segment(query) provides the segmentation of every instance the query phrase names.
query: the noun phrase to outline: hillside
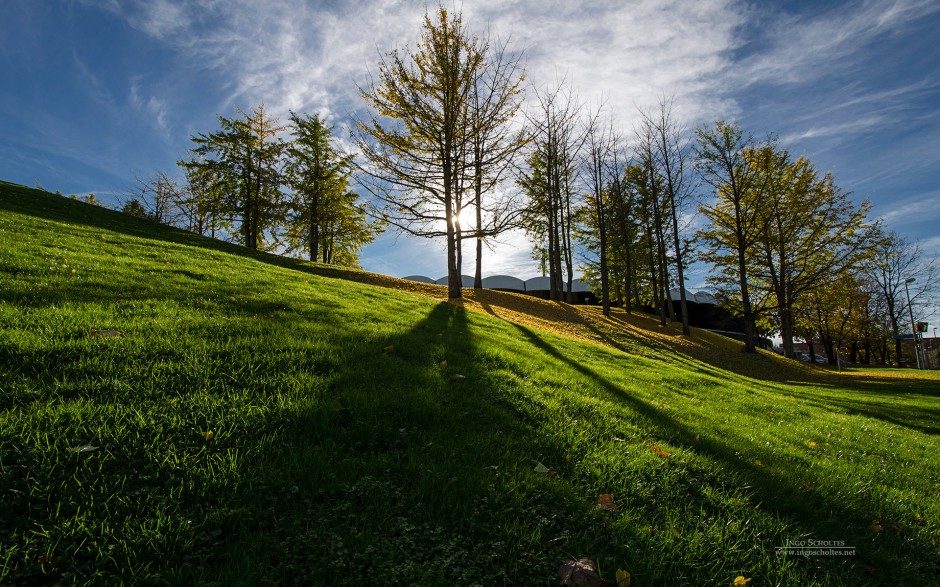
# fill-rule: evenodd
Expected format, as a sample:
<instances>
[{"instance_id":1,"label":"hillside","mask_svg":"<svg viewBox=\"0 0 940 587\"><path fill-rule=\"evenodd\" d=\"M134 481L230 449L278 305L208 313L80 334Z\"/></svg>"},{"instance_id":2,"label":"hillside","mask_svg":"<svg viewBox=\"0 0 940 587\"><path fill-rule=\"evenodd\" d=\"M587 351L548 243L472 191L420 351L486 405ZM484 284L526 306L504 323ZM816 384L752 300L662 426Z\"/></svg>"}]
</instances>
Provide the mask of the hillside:
<instances>
[{"instance_id":1,"label":"hillside","mask_svg":"<svg viewBox=\"0 0 940 587\"><path fill-rule=\"evenodd\" d=\"M567 558L591 558L606 580L627 569L636 585L729 585L740 575L755 585L931 585L940 574L939 378L934 374L882 370L837 374L765 354L745 355L736 342L697 331L691 341L647 318L546 302L495 292L470 293L460 305L446 302L443 288L257 253L21 186L0 183L0 493L0 584L227 584L557 585L557 570ZM851 556L778 556L779 546L806 540L841 541L855 549Z\"/></svg>"}]
</instances>

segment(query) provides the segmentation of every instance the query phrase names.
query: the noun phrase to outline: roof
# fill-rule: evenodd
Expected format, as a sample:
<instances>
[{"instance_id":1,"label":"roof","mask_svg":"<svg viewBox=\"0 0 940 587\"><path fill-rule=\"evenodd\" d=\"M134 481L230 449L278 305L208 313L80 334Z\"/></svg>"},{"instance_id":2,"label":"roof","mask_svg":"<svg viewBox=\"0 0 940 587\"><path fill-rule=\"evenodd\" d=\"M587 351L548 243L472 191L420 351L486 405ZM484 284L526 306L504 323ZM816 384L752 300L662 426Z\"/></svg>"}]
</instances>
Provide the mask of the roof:
<instances>
[{"instance_id":1,"label":"roof","mask_svg":"<svg viewBox=\"0 0 940 587\"><path fill-rule=\"evenodd\" d=\"M482 280L482 287L489 289L509 289L521 291L525 291L526 289L525 282L518 278L507 275L496 275L487 277Z\"/></svg>"}]
</instances>

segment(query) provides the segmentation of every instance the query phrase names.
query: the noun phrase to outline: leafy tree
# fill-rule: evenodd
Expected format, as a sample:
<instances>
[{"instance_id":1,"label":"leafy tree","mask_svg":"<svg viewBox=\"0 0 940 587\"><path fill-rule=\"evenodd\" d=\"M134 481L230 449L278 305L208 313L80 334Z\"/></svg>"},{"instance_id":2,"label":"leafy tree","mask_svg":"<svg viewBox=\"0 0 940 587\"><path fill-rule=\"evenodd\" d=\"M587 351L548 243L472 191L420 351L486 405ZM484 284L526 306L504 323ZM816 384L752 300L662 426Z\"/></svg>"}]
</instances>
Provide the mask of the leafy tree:
<instances>
[{"instance_id":1,"label":"leafy tree","mask_svg":"<svg viewBox=\"0 0 940 587\"><path fill-rule=\"evenodd\" d=\"M705 246L702 257L716 266L718 274L714 280L718 283L736 281L743 315L746 352L756 352L755 329L756 317L752 300L752 290L748 268L748 258L757 242L759 194L763 193L767 177L760 166L751 164L750 159L760 152L759 143L739 126L718 120L712 128L703 127L696 130L697 144L695 150L700 178L714 190L714 201L701 205L700 209L710 223L698 233ZM762 146L773 145L772 140Z\"/></svg>"},{"instance_id":2,"label":"leafy tree","mask_svg":"<svg viewBox=\"0 0 940 587\"><path fill-rule=\"evenodd\" d=\"M748 164L768 180L761 183L765 189L753 194L753 204L757 212L756 232L757 244L751 249L749 258L750 274L774 301L785 353L789 357L794 357L793 341L795 324L794 307L801 296L818 288L819 284L847 278L870 248L872 228L866 217L871 205L865 202L855 207L846 193L836 186L832 174L820 175L811 162L801 157L793 162L787 151L765 147L755 152Z\"/></svg>"},{"instance_id":3,"label":"leafy tree","mask_svg":"<svg viewBox=\"0 0 940 587\"><path fill-rule=\"evenodd\" d=\"M82 201L82 202L103 207L106 207L104 203L99 199L97 197L95 193L91 193L83 196L77 194L73 194L67 197L71 198L70 199ZM39 189L42 189L40 185ZM37 181L37 186L39 185Z\"/></svg>"},{"instance_id":4,"label":"leafy tree","mask_svg":"<svg viewBox=\"0 0 940 587\"><path fill-rule=\"evenodd\" d=\"M208 135L201 133L190 138L197 146L192 149L193 159L179 163L188 170L197 170L213 180L213 188L222 191L221 211L236 220L239 241L248 248L257 249L269 248L274 241L265 233L280 223L283 213L280 170L284 145L276 136L284 130L277 118L271 118L265 113L264 104L259 104L248 114L236 108L237 118L218 117L220 129Z\"/></svg>"},{"instance_id":5,"label":"leafy tree","mask_svg":"<svg viewBox=\"0 0 940 587\"><path fill-rule=\"evenodd\" d=\"M177 202L179 221L185 229L198 234L216 238L222 234L230 232L232 227L231 216L226 214L225 205L225 195L227 191L223 178L216 167L205 165L180 164L184 166L184 182L181 192L181 196Z\"/></svg>"},{"instance_id":6,"label":"leafy tree","mask_svg":"<svg viewBox=\"0 0 940 587\"><path fill-rule=\"evenodd\" d=\"M348 179L351 172L350 158L339 154L333 144L333 130L317 116L290 114L293 141L287 147L288 161L285 168L285 175L292 190L288 203L289 212L284 228L288 253L304 251L310 261L358 266L358 250L366 244L372 241L377 233L377 225L369 222L363 207L357 203L358 196L348 190Z\"/></svg>"},{"instance_id":7,"label":"leafy tree","mask_svg":"<svg viewBox=\"0 0 940 587\"><path fill-rule=\"evenodd\" d=\"M451 14L440 5L435 19L426 13L420 38L413 52L404 54L395 49L379 62L378 80L359 92L375 113L370 119L358 122L357 144L369 164L361 167L368 180L363 183L381 204L381 216L388 224L412 235L446 239L449 298L461 298L461 280L458 267L458 238L456 222L461 212L461 194L468 172L468 154L474 133L470 110L471 96L477 83L488 67L488 47L468 31L459 12Z\"/></svg>"},{"instance_id":8,"label":"leafy tree","mask_svg":"<svg viewBox=\"0 0 940 587\"><path fill-rule=\"evenodd\" d=\"M858 340L863 329L863 322L868 301L868 296L855 274L851 272L843 272L833 279L819 282L796 302L792 310L794 321L794 329L803 333L807 340L820 340L830 362L849 359L856 363L856 348L848 358L835 351L847 342Z\"/></svg>"},{"instance_id":9,"label":"leafy tree","mask_svg":"<svg viewBox=\"0 0 940 587\"><path fill-rule=\"evenodd\" d=\"M131 199L122 205L122 212L127 215L139 218L149 219L150 217L146 209L138 199Z\"/></svg>"}]
</instances>

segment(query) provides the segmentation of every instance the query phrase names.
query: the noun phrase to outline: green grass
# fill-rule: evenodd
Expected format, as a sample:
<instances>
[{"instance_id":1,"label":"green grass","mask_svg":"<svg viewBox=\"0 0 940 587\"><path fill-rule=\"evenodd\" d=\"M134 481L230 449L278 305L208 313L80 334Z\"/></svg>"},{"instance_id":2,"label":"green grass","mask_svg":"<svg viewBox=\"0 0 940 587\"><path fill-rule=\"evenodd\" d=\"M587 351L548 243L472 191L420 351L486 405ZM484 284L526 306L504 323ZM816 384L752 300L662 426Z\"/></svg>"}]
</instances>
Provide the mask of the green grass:
<instances>
[{"instance_id":1,"label":"green grass","mask_svg":"<svg viewBox=\"0 0 940 587\"><path fill-rule=\"evenodd\" d=\"M609 579L619 567L631 571L635 585L730 585L738 574L753 579L748 585L936 585L940 574L940 441L939 378L933 373L806 374L806 369L767 355L747 356L719 345L626 353L610 346L588 344L405 293L357 283L356 275L240 249L27 188L0 183L0 537L0 584L219 584L548 585L565 558L591 557ZM854 556L801 558L774 553L786 540L838 540L857 548ZM597 495L613 494L619 513L596 508ZM91 330L120 330L122 336L95 336ZM555 470L555 477L533 470L539 462ZM630 346L612 329L611 346Z\"/></svg>"}]
</instances>

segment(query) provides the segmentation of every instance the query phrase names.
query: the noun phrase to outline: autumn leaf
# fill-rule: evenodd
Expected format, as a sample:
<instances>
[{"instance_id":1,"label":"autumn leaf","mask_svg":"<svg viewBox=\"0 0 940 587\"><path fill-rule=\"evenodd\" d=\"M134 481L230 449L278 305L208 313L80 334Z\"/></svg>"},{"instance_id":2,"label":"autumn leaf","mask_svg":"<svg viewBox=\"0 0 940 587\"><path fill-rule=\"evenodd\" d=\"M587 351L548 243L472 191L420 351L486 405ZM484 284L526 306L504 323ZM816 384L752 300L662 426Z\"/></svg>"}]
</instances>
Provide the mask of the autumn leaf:
<instances>
[{"instance_id":1,"label":"autumn leaf","mask_svg":"<svg viewBox=\"0 0 940 587\"><path fill-rule=\"evenodd\" d=\"M734 580L733 587L743 587L752 580L750 578L746 578L743 576L737 576Z\"/></svg>"},{"instance_id":2,"label":"autumn leaf","mask_svg":"<svg viewBox=\"0 0 940 587\"><path fill-rule=\"evenodd\" d=\"M539 461L533 470L536 472L541 473L548 473L551 469L547 467L543 464Z\"/></svg>"},{"instance_id":3,"label":"autumn leaf","mask_svg":"<svg viewBox=\"0 0 940 587\"><path fill-rule=\"evenodd\" d=\"M390 353L394 351L394 345L390 344L390 345L385 346L383 350L386 353Z\"/></svg>"},{"instance_id":4,"label":"autumn leaf","mask_svg":"<svg viewBox=\"0 0 940 587\"><path fill-rule=\"evenodd\" d=\"M661 456L665 456L666 457L671 456L671 453L665 451L655 444L651 444L650 446L652 451Z\"/></svg>"},{"instance_id":5,"label":"autumn leaf","mask_svg":"<svg viewBox=\"0 0 940 587\"><path fill-rule=\"evenodd\" d=\"M755 465L759 467L764 467L764 465L759 459L755 459L754 462Z\"/></svg>"},{"instance_id":6,"label":"autumn leaf","mask_svg":"<svg viewBox=\"0 0 940 587\"><path fill-rule=\"evenodd\" d=\"M598 573L596 565L592 560L585 558L576 560L570 559L565 561L560 567L558 571L558 576L563 587L601 587L604 583Z\"/></svg>"},{"instance_id":7,"label":"autumn leaf","mask_svg":"<svg viewBox=\"0 0 940 587\"><path fill-rule=\"evenodd\" d=\"M597 507L604 510L616 512L619 512L619 506L615 503L614 498L612 494L599 494L597 498Z\"/></svg>"},{"instance_id":8,"label":"autumn leaf","mask_svg":"<svg viewBox=\"0 0 940 587\"><path fill-rule=\"evenodd\" d=\"M617 587L630 587L632 582L632 575L626 570L619 569L616 571L615 578Z\"/></svg>"},{"instance_id":9,"label":"autumn leaf","mask_svg":"<svg viewBox=\"0 0 940 587\"><path fill-rule=\"evenodd\" d=\"M230 296L229 299L230 302L235 302L236 300L235 296Z\"/></svg>"},{"instance_id":10,"label":"autumn leaf","mask_svg":"<svg viewBox=\"0 0 940 587\"><path fill-rule=\"evenodd\" d=\"M209 430L203 433L203 437L204 436L206 440L213 440L215 435L213 430Z\"/></svg>"},{"instance_id":11,"label":"autumn leaf","mask_svg":"<svg viewBox=\"0 0 940 587\"><path fill-rule=\"evenodd\" d=\"M817 443L813 441L807 440L806 442L807 446L811 447L812 448L817 446Z\"/></svg>"},{"instance_id":12,"label":"autumn leaf","mask_svg":"<svg viewBox=\"0 0 940 587\"><path fill-rule=\"evenodd\" d=\"M447 360L445 359L440 362L440 368L444 369L445 368L447 367Z\"/></svg>"}]
</instances>

